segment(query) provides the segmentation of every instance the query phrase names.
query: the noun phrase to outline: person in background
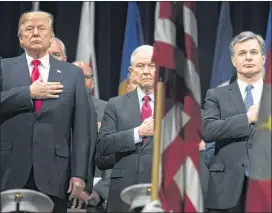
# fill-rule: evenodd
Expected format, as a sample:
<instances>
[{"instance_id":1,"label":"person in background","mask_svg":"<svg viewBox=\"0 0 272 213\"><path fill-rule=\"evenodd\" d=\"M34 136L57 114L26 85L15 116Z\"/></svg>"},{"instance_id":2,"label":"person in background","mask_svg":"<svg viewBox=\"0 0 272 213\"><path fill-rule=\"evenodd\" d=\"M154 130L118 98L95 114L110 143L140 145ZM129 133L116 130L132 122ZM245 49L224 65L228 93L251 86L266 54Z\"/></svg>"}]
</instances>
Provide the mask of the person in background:
<instances>
[{"instance_id":1,"label":"person in background","mask_svg":"<svg viewBox=\"0 0 272 213\"><path fill-rule=\"evenodd\" d=\"M132 73L128 73L127 78L127 92L130 92L136 89L138 85L138 82L139 76L136 75L138 74Z\"/></svg>"},{"instance_id":2,"label":"person in background","mask_svg":"<svg viewBox=\"0 0 272 213\"><path fill-rule=\"evenodd\" d=\"M87 212L93 212L95 211L100 212L104 212L106 208L108 191L110 179L111 170L106 170L102 171L98 169L95 165L95 158L94 160L95 152L95 146L93 151L92 158L92 165L90 165L91 170L93 170L94 176L94 185L92 189L86 190L83 193L82 198L87 197ZM97 98L91 95L94 87L93 71L89 65L81 61L77 61L73 63L80 67L83 71L85 78L85 85L89 99L93 99L92 100L94 104L97 117L97 124L98 132L100 127L102 118L103 118L104 112L107 102Z\"/></svg>"},{"instance_id":3,"label":"person in background","mask_svg":"<svg viewBox=\"0 0 272 213\"><path fill-rule=\"evenodd\" d=\"M58 60L63 61L67 61L66 50L66 48L64 44L59 38L55 37L52 40L52 42L48 51L49 51L49 55L50 54L55 58Z\"/></svg>"}]
</instances>

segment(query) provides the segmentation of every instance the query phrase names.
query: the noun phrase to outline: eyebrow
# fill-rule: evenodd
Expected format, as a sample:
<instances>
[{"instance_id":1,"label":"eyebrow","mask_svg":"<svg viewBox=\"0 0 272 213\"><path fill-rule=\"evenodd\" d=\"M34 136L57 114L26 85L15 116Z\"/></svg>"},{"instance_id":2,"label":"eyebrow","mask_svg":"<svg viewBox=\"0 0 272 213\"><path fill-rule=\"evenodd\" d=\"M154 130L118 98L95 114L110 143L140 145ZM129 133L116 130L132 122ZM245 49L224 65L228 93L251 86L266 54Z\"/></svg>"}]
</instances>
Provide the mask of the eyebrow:
<instances>
[{"instance_id":1,"label":"eyebrow","mask_svg":"<svg viewBox=\"0 0 272 213\"><path fill-rule=\"evenodd\" d=\"M248 50L243 49L239 51L238 52L238 53L242 52L246 52ZM254 48L255 49L251 49L248 51L260 51L258 49Z\"/></svg>"}]
</instances>

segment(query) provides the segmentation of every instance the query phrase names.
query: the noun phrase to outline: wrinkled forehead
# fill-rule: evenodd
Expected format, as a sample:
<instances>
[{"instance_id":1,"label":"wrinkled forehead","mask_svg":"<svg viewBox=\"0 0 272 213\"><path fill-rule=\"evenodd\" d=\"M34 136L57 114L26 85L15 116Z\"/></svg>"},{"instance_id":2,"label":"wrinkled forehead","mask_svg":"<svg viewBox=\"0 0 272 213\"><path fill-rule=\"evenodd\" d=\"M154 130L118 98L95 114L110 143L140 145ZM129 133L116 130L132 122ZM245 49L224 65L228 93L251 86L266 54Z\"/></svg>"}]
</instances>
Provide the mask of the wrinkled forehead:
<instances>
[{"instance_id":1,"label":"wrinkled forehead","mask_svg":"<svg viewBox=\"0 0 272 213\"><path fill-rule=\"evenodd\" d=\"M22 25L23 27L32 26L38 26L42 25L48 27L49 27L49 22L50 22L48 18L42 17L37 17L33 16L35 17L31 17L25 20L25 21Z\"/></svg>"},{"instance_id":2,"label":"wrinkled forehead","mask_svg":"<svg viewBox=\"0 0 272 213\"><path fill-rule=\"evenodd\" d=\"M261 48L259 42L255 39L251 39L241 42L235 44L234 49L234 50L236 53L240 51L249 51L256 50L261 51Z\"/></svg>"}]
</instances>

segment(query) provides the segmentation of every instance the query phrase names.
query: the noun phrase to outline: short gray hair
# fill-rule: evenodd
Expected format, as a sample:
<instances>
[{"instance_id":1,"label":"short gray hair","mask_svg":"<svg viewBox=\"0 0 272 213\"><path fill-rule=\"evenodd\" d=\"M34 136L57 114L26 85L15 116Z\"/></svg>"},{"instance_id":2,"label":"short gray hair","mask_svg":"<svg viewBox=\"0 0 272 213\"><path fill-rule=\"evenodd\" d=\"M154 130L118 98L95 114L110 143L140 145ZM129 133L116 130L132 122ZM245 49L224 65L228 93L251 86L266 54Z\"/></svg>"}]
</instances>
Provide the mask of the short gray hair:
<instances>
[{"instance_id":1,"label":"short gray hair","mask_svg":"<svg viewBox=\"0 0 272 213\"><path fill-rule=\"evenodd\" d=\"M64 44L59 38L55 37L52 39L54 39L60 43L61 49L64 56L68 56L66 54L66 48Z\"/></svg>"},{"instance_id":2,"label":"short gray hair","mask_svg":"<svg viewBox=\"0 0 272 213\"><path fill-rule=\"evenodd\" d=\"M256 34L250 31L245 31L234 37L229 46L230 52L232 57L234 54L234 47L237 43L241 43L246 41L249 40L257 40L259 44L262 56L263 55L265 55L265 43L263 38L262 37L262 36Z\"/></svg>"},{"instance_id":3,"label":"short gray hair","mask_svg":"<svg viewBox=\"0 0 272 213\"><path fill-rule=\"evenodd\" d=\"M131 59L130 62L132 66L132 64L135 56L138 52L145 51L153 51L153 46L147 45L144 45L137 47L133 52L131 55Z\"/></svg>"}]
</instances>

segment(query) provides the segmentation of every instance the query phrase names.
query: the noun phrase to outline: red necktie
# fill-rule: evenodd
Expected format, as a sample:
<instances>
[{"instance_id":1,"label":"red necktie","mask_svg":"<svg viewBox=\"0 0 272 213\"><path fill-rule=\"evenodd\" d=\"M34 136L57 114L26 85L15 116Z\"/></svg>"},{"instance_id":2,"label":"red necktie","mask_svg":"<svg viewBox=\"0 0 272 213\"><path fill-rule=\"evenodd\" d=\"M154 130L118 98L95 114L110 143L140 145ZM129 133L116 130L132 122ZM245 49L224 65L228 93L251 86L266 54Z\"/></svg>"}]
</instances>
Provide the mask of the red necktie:
<instances>
[{"instance_id":1,"label":"red necktie","mask_svg":"<svg viewBox=\"0 0 272 213\"><path fill-rule=\"evenodd\" d=\"M40 76L40 73L38 67L39 66L41 62L38 60L33 60L32 62L33 66L32 75L31 73L31 78L32 82L36 81ZM42 105L42 100L36 100L34 101L35 103L35 109L37 113L39 113Z\"/></svg>"},{"instance_id":2,"label":"red necktie","mask_svg":"<svg viewBox=\"0 0 272 213\"><path fill-rule=\"evenodd\" d=\"M144 95L144 103L141 110L141 118L142 122L146 119L152 116L152 111L149 101L150 103L150 98L147 94L145 97ZM145 141L143 142L146 142L146 138L142 139Z\"/></svg>"}]
</instances>

